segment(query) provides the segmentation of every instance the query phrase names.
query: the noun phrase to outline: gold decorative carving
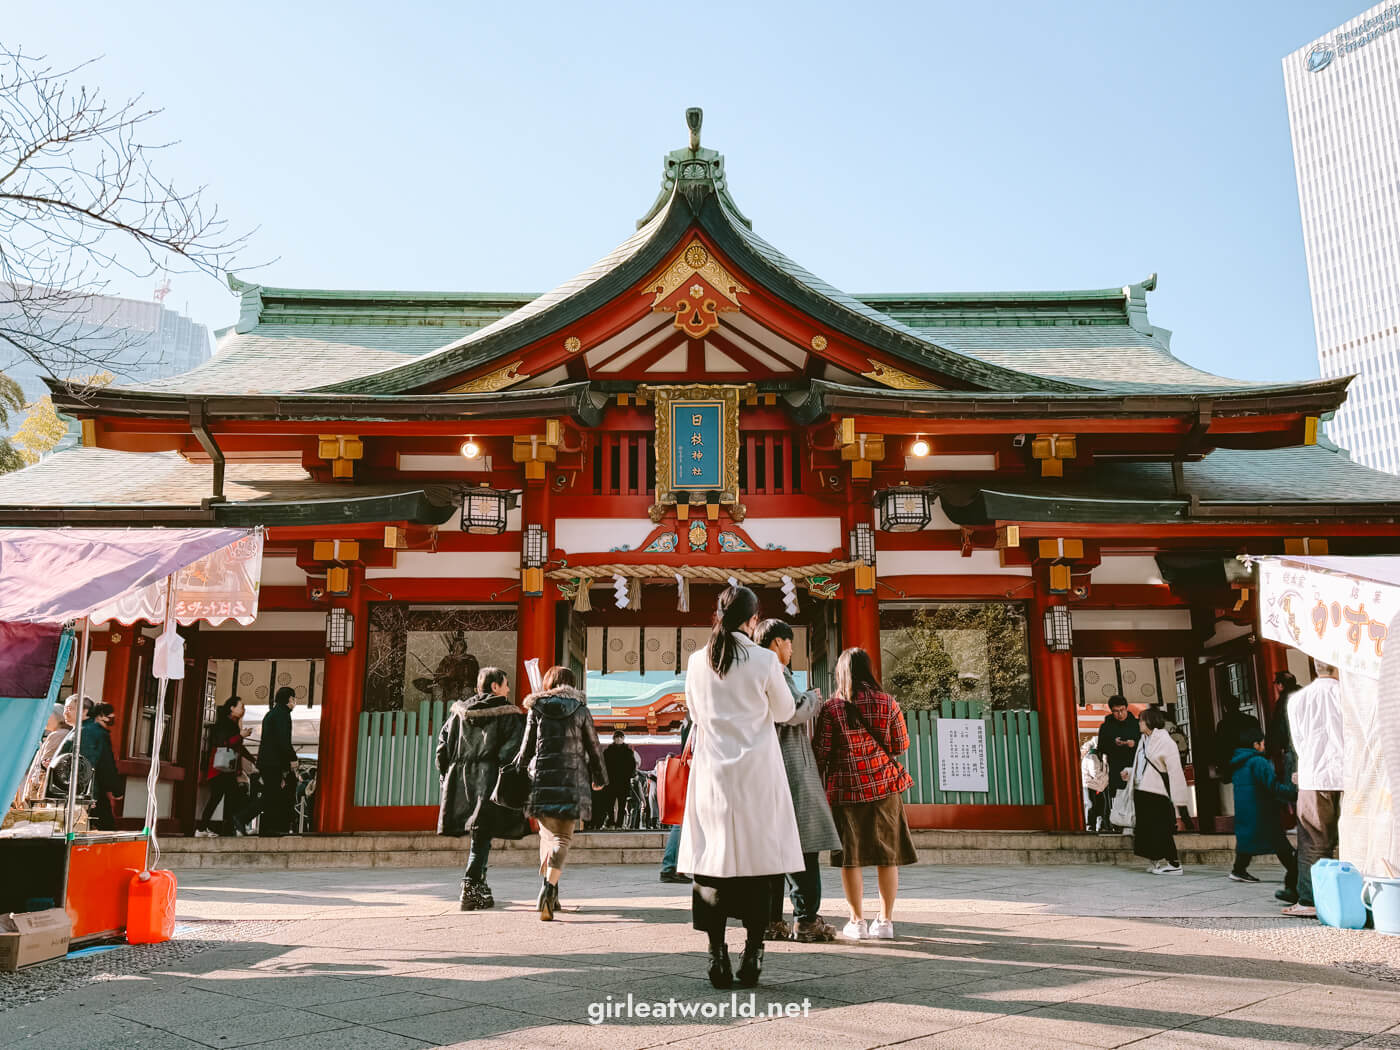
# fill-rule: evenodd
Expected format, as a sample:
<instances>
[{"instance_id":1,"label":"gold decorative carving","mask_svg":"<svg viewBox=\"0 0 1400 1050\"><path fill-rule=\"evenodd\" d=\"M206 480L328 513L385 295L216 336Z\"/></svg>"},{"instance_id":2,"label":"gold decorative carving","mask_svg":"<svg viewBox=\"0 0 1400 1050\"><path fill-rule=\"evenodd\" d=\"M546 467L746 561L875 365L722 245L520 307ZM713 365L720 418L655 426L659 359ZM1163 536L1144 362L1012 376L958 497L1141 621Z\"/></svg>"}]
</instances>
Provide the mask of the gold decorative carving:
<instances>
[{"instance_id":1,"label":"gold decorative carving","mask_svg":"<svg viewBox=\"0 0 1400 1050\"><path fill-rule=\"evenodd\" d=\"M577 353L582 347L582 342L577 336L569 336L564 341L563 345L565 350L569 353Z\"/></svg>"},{"instance_id":2,"label":"gold decorative carving","mask_svg":"<svg viewBox=\"0 0 1400 1050\"><path fill-rule=\"evenodd\" d=\"M698 238L694 238L646 289L654 294L653 311L673 313L675 327L693 338L702 338L719 326L719 313L741 310L739 295L749 291L713 257Z\"/></svg>"},{"instance_id":3,"label":"gold decorative carving","mask_svg":"<svg viewBox=\"0 0 1400 1050\"><path fill-rule=\"evenodd\" d=\"M755 393L754 385L698 385L662 386L638 385L636 394L653 400L655 408L655 449L656 503L647 511L652 521L661 522L669 505L704 505L704 494L675 489L672 456L671 406L673 401L717 400L722 402L723 457L722 482L718 494L718 502L729 505L732 521L742 521L746 510L739 502L740 400Z\"/></svg>"},{"instance_id":4,"label":"gold decorative carving","mask_svg":"<svg viewBox=\"0 0 1400 1050\"><path fill-rule=\"evenodd\" d=\"M934 384L889 365L867 357L872 369L862 374L863 377L895 389L908 390L931 390L940 388Z\"/></svg>"},{"instance_id":5,"label":"gold decorative carving","mask_svg":"<svg viewBox=\"0 0 1400 1050\"><path fill-rule=\"evenodd\" d=\"M820 351L825 350L828 345L828 341L825 336L818 334L812 337L810 344L813 350Z\"/></svg>"},{"instance_id":6,"label":"gold decorative carving","mask_svg":"<svg viewBox=\"0 0 1400 1050\"><path fill-rule=\"evenodd\" d=\"M491 373L466 382L446 392L451 393L488 393L498 391L529 378L529 374L518 372L524 360L517 360Z\"/></svg>"}]
</instances>

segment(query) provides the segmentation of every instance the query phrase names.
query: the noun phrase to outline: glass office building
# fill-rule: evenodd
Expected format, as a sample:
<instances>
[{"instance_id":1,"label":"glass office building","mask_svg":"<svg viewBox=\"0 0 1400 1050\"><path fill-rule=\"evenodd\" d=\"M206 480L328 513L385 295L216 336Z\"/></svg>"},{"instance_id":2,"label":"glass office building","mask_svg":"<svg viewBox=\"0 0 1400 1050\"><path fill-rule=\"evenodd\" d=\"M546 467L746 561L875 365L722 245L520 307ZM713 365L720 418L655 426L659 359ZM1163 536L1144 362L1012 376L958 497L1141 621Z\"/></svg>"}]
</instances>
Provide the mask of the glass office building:
<instances>
[{"instance_id":1,"label":"glass office building","mask_svg":"<svg viewBox=\"0 0 1400 1050\"><path fill-rule=\"evenodd\" d=\"M1361 463L1400 474L1400 3L1388 2L1376 6L1286 56L1283 67L1321 376L1357 375L1347 399L1328 428L1328 436Z\"/></svg>"}]
</instances>

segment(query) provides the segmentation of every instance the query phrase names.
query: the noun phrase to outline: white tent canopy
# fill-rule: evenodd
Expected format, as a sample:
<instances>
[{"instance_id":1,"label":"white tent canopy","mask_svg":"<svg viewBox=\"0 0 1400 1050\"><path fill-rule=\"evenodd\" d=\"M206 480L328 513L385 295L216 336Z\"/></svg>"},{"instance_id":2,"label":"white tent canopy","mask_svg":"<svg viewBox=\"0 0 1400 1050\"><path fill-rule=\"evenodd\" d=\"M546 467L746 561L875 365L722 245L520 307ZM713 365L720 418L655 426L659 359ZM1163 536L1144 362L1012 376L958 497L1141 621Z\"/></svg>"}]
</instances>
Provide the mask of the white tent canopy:
<instances>
[{"instance_id":1,"label":"white tent canopy","mask_svg":"<svg viewBox=\"0 0 1400 1050\"><path fill-rule=\"evenodd\" d=\"M1400 877L1400 813L1394 800L1400 788L1400 557L1331 557L1258 558L1262 634L1339 668L1341 672L1345 752L1340 854L1370 876Z\"/></svg>"}]
</instances>

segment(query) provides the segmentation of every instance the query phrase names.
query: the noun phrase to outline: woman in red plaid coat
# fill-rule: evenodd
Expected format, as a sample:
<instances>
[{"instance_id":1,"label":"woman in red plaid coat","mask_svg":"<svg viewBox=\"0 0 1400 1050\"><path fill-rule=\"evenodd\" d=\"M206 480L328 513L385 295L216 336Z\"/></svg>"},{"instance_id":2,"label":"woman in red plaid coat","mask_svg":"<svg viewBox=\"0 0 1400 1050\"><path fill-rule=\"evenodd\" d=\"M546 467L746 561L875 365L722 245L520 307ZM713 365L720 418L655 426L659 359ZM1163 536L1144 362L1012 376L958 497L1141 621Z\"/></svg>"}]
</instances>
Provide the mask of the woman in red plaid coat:
<instances>
[{"instance_id":1,"label":"woman in red plaid coat","mask_svg":"<svg viewBox=\"0 0 1400 1050\"><path fill-rule=\"evenodd\" d=\"M898 866L917 863L917 856L904 812L901 794L911 786L913 780L896 757L910 748L905 718L897 702L882 690L867 652L857 647L843 651L835 668L835 693L825 704L816 721L813 746L843 849L832 854L832 864L841 867L843 887L851 917L841 934L848 939L893 939L892 915L898 884ZM880 907L879 916L867 926L863 913L863 868L876 866Z\"/></svg>"}]
</instances>

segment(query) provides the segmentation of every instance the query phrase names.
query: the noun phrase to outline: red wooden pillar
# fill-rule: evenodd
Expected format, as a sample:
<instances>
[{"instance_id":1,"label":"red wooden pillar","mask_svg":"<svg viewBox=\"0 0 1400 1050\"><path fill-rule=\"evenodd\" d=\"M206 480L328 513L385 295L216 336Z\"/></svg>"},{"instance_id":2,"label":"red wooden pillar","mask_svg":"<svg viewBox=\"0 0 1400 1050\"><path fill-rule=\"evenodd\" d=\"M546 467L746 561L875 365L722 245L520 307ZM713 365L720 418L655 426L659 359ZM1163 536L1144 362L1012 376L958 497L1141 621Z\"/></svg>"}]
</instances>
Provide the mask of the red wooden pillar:
<instances>
[{"instance_id":1,"label":"red wooden pillar","mask_svg":"<svg viewBox=\"0 0 1400 1050\"><path fill-rule=\"evenodd\" d=\"M1051 808L1053 827L1058 830L1071 831L1082 829L1082 790L1079 770L1077 712L1073 682L1073 654L1068 652L1053 652L1046 646L1044 620L1047 609L1062 602L1058 597L1047 594L1042 581L1038 580L1030 608L1031 666L1040 717L1045 797Z\"/></svg>"},{"instance_id":2,"label":"red wooden pillar","mask_svg":"<svg viewBox=\"0 0 1400 1050\"><path fill-rule=\"evenodd\" d=\"M140 625L124 626L113 621L109 632L104 665L101 696L93 699L114 706L116 722L110 731L116 758L130 757L129 730L131 713L129 709L135 702L131 681L136 641L140 636Z\"/></svg>"},{"instance_id":3,"label":"red wooden pillar","mask_svg":"<svg viewBox=\"0 0 1400 1050\"><path fill-rule=\"evenodd\" d=\"M524 669L525 660L538 658L541 675L555 662L555 605L558 594L554 582L545 579L542 597L521 597L518 608L517 658L513 685L516 698L522 698L530 692L529 681ZM553 544L550 492L546 482L527 481L522 500L522 544L524 530L531 524L541 525L549 536L549 542Z\"/></svg>"},{"instance_id":4,"label":"red wooden pillar","mask_svg":"<svg viewBox=\"0 0 1400 1050\"><path fill-rule=\"evenodd\" d=\"M349 817L353 801L359 716L362 708L367 649L368 607L363 564L351 564L350 569L350 595L331 598L331 606L347 609L354 618L354 641L349 651L342 654L326 653L324 666L323 705L321 717L318 799L316 810L316 829L322 833L342 833L350 830Z\"/></svg>"},{"instance_id":5,"label":"red wooden pillar","mask_svg":"<svg viewBox=\"0 0 1400 1050\"><path fill-rule=\"evenodd\" d=\"M1255 662L1257 673L1257 694L1260 699L1259 708L1262 716L1261 722L1267 728L1274 718L1276 703L1276 691L1274 683L1275 673L1289 671L1287 656L1287 647L1278 642L1260 637L1258 641L1257 658Z\"/></svg>"},{"instance_id":6,"label":"red wooden pillar","mask_svg":"<svg viewBox=\"0 0 1400 1050\"><path fill-rule=\"evenodd\" d=\"M841 648L860 647L869 653L876 676L881 673L881 657L879 633L878 594L856 594L856 572L852 570L843 575L840 594L841 606ZM871 519L871 507L868 501L868 490L859 490L848 480L846 512L843 519L847 537L858 522L870 523ZM831 666L834 673L835 663L834 657ZM879 538L877 533L877 559Z\"/></svg>"}]
</instances>

